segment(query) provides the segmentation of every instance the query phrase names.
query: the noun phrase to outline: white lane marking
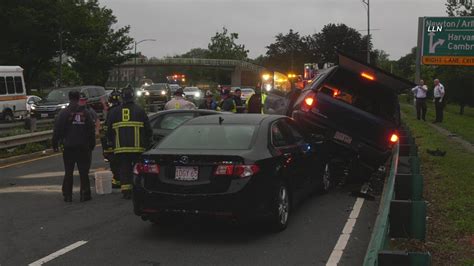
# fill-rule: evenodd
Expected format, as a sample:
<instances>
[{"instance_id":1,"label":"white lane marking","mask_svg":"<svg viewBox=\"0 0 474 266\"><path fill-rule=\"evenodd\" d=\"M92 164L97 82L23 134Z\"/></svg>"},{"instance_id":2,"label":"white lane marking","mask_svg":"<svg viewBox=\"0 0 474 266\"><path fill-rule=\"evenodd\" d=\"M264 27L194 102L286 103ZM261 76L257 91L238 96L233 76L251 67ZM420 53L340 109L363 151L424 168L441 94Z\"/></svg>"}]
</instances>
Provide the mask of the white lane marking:
<instances>
[{"instance_id":1,"label":"white lane marking","mask_svg":"<svg viewBox=\"0 0 474 266\"><path fill-rule=\"evenodd\" d=\"M340 236L339 237L337 242L325 266L336 266L339 262L343 254L345 248L349 240L357 219L360 213L364 200L363 198L357 198L356 202L355 202L352 210Z\"/></svg>"},{"instance_id":2,"label":"white lane marking","mask_svg":"<svg viewBox=\"0 0 474 266\"><path fill-rule=\"evenodd\" d=\"M79 241L77 242L72 244L47 256L34 262L29 264L29 266L38 266L50 261L58 257L83 245L87 243L87 241Z\"/></svg>"}]
</instances>

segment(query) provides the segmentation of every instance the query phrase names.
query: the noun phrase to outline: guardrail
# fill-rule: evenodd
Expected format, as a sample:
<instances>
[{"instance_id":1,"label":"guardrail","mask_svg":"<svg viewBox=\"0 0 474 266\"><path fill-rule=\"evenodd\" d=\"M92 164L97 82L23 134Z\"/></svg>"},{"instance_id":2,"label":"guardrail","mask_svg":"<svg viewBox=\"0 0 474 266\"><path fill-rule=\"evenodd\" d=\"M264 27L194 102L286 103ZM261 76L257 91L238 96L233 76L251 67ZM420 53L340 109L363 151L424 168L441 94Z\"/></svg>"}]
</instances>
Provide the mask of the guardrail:
<instances>
[{"instance_id":1,"label":"guardrail","mask_svg":"<svg viewBox=\"0 0 474 266\"><path fill-rule=\"evenodd\" d=\"M13 129L13 128L24 127L26 123L26 119L25 121L8 123L1 123L0 126L0 131L5 131ZM36 123L38 125L49 125L54 123L54 119L43 119L41 120L37 120Z\"/></svg>"},{"instance_id":2,"label":"guardrail","mask_svg":"<svg viewBox=\"0 0 474 266\"><path fill-rule=\"evenodd\" d=\"M363 265L368 266L407 265L421 265L419 266L431 265L431 254L423 252L411 252L407 251L391 250L389 243L391 238L405 238L425 240L426 226L426 202L422 200L423 179L420 173L420 162L417 153L417 147L408 129L400 131L400 143L394 148L389 175L385 181L384 187L377 216Z\"/></svg>"},{"instance_id":3,"label":"guardrail","mask_svg":"<svg viewBox=\"0 0 474 266\"><path fill-rule=\"evenodd\" d=\"M52 130L46 130L48 131L43 131L13 136L8 137L0 138L0 149L4 149L13 147L26 144L39 142L48 140L52 138L53 132Z\"/></svg>"}]
</instances>

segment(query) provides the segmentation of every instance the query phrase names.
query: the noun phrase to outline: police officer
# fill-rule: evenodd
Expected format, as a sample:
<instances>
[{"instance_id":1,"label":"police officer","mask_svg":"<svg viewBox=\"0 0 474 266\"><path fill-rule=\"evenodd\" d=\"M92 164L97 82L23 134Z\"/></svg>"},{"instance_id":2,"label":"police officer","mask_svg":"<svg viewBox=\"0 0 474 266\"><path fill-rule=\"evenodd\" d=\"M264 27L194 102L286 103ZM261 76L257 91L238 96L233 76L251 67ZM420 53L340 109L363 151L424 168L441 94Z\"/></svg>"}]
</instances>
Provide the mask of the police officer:
<instances>
[{"instance_id":1,"label":"police officer","mask_svg":"<svg viewBox=\"0 0 474 266\"><path fill-rule=\"evenodd\" d=\"M123 104L109 111L107 122L107 135L108 141L114 146L114 154L117 158L120 178L121 189L124 199L131 199L132 191L132 179L133 165L138 159L141 153L151 144L152 130L147 115L143 109L134 103L134 90L129 86L122 90L122 98Z\"/></svg>"},{"instance_id":2,"label":"police officer","mask_svg":"<svg viewBox=\"0 0 474 266\"><path fill-rule=\"evenodd\" d=\"M261 86L257 86L255 90L255 94L248 98L246 102L247 110L248 113L262 113L263 115L263 110L264 104L266 100L266 94L262 94Z\"/></svg>"},{"instance_id":3,"label":"police officer","mask_svg":"<svg viewBox=\"0 0 474 266\"><path fill-rule=\"evenodd\" d=\"M219 105L220 112L221 111L237 113L237 107L233 97L231 94L231 93L230 89L226 88L223 88L221 94L221 99L222 99Z\"/></svg>"},{"instance_id":4,"label":"police officer","mask_svg":"<svg viewBox=\"0 0 474 266\"><path fill-rule=\"evenodd\" d=\"M73 172L76 163L78 168L81 182L80 189L80 202L91 200L91 192L90 188L89 175L91 156L91 152L95 146L95 129L93 120L91 115L84 106L79 106L80 93L77 91L70 91L69 96L70 104L60 112L55 122L52 141L53 150L58 152L60 143L63 145L63 157L65 172L62 189L63 196L65 202L72 202L73 178Z\"/></svg>"},{"instance_id":5,"label":"police officer","mask_svg":"<svg viewBox=\"0 0 474 266\"><path fill-rule=\"evenodd\" d=\"M190 102L183 98L184 92L182 88L178 88L175 92L174 94L174 98L169 101L166 103L164 108L165 110L178 109L188 109L192 110L196 109L196 107L194 103Z\"/></svg>"},{"instance_id":6,"label":"police officer","mask_svg":"<svg viewBox=\"0 0 474 266\"><path fill-rule=\"evenodd\" d=\"M415 94L416 104L416 108L417 118L418 120L423 119L421 120L426 121L426 116L427 108L426 101L427 93L428 89L423 80L420 80L418 85L410 90Z\"/></svg>"},{"instance_id":7,"label":"police officer","mask_svg":"<svg viewBox=\"0 0 474 266\"><path fill-rule=\"evenodd\" d=\"M101 138L101 141L103 149L103 155L105 159L109 162L111 170L113 174L112 181L112 188L120 188L120 183L119 166L117 158L114 155L113 145L110 145L107 139L107 125L103 128L105 132ZM108 105L106 105L107 110L107 114L105 124L106 125L109 119L108 112L112 110L120 105L120 92L114 89L110 94L108 98Z\"/></svg>"}]
</instances>

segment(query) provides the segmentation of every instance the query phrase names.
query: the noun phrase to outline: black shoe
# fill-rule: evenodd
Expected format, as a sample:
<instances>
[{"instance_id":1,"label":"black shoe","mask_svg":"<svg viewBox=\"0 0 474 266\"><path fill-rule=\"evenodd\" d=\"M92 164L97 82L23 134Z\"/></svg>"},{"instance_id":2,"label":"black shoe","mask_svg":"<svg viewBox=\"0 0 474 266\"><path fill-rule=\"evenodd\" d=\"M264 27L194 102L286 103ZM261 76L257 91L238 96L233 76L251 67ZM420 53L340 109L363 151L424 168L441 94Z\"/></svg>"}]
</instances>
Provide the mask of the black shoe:
<instances>
[{"instance_id":1,"label":"black shoe","mask_svg":"<svg viewBox=\"0 0 474 266\"><path fill-rule=\"evenodd\" d=\"M64 201L67 202L72 202L72 196L71 195L67 196L65 194L64 199Z\"/></svg>"},{"instance_id":2,"label":"black shoe","mask_svg":"<svg viewBox=\"0 0 474 266\"><path fill-rule=\"evenodd\" d=\"M81 202L88 201L92 199L92 198L90 194L81 194L80 201Z\"/></svg>"}]
</instances>

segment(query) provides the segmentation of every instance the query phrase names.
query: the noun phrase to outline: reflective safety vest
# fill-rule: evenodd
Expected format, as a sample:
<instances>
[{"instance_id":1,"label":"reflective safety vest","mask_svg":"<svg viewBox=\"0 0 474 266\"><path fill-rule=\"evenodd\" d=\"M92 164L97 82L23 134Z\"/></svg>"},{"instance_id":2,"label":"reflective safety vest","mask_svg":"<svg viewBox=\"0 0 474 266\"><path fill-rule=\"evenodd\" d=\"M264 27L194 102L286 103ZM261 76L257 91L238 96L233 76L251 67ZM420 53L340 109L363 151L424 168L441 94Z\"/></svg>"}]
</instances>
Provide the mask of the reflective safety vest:
<instances>
[{"instance_id":1,"label":"reflective safety vest","mask_svg":"<svg viewBox=\"0 0 474 266\"><path fill-rule=\"evenodd\" d=\"M122 153L142 153L148 147L151 142L152 132L149 122L148 117L143 109L132 103L129 103L113 109L109 114L107 122L107 138L109 142L113 143L115 154Z\"/></svg>"}]
</instances>

